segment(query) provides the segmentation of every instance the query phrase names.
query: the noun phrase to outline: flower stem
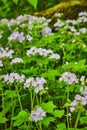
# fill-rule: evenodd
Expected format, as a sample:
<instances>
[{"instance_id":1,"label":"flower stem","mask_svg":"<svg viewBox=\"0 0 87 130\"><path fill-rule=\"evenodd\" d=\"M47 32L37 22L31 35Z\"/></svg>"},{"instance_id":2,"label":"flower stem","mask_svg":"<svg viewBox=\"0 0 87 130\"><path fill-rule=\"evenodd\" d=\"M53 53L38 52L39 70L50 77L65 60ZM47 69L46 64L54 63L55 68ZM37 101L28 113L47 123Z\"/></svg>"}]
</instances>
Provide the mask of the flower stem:
<instances>
[{"instance_id":1,"label":"flower stem","mask_svg":"<svg viewBox=\"0 0 87 130\"><path fill-rule=\"evenodd\" d=\"M21 110L23 110L23 109L20 97L18 89L18 87L19 86L15 85L16 90L18 98L18 99L20 106Z\"/></svg>"},{"instance_id":2,"label":"flower stem","mask_svg":"<svg viewBox=\"0 0 87 130\"><path fill-rule=\"evenodd\" d=\"M33 108L33 99L32 88L30 90L30 94L31 106L31 111Z\"/></svg>"},{"instance_id":3,"label":"flower stem","mask_svg":"<svg viewBox=\"0 0 87 130\"><path fill-rule=\"evenodd\" d=\"M77 128L78 122L81 114L82 108L82 106L81 106L77 116L74 128L74 130Z\"/></svg>"}]
</instances>

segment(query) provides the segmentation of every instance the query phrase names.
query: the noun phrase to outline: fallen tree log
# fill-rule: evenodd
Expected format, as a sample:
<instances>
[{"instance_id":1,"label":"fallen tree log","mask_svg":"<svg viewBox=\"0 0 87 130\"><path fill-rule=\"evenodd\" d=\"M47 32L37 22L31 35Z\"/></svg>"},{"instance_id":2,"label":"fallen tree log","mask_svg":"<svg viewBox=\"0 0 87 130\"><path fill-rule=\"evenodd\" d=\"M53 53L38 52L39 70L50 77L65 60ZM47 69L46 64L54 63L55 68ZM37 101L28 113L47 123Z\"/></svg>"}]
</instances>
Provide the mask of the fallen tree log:
<instances>
[{"instance_id":1,"label":"fallen tree log","mask_svg":"<svg viewBox=\"0 0 87 130\"><path fill-rule=\"evenodd\" d=\"M43 16L47 18L51 18L53 21L55 18L55 14L58 13L63 13L63 18L66 19L76 19L78 15L79 12L83 11L87 11L87 0L82 0L78 1L80 0L74 0L76 1L66 2L62 2L59 4L53 7L41 12L37 12L33 14L36 16Z\"/></svg>"}]
</instances>

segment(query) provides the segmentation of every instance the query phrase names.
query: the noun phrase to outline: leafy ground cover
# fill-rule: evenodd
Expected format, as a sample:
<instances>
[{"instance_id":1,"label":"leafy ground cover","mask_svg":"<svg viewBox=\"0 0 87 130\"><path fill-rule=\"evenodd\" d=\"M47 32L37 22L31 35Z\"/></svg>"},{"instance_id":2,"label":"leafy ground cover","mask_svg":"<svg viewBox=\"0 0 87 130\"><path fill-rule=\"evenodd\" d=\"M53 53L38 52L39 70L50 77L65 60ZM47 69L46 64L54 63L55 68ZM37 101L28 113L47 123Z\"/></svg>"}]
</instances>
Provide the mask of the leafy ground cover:
<instances>
[{"instance_id":1,"label":"leafy ground cover","mask_svg":"<svg viewBox=\"0 0 87 130\"><path fill-rule=\"evenodd\" d=\"M9 20L5 19L0 20L0 100L0 129L3 130L54 130L86 130L87 128L87 80L86 76L87 70L87 12L80 12L78 16L77 20L63 20L62 17L63 14L55 14L58 19L51 27L51 20L43 17L37 17L29 15L21 15L14 19Z\"/></svg>"}]
</instances>

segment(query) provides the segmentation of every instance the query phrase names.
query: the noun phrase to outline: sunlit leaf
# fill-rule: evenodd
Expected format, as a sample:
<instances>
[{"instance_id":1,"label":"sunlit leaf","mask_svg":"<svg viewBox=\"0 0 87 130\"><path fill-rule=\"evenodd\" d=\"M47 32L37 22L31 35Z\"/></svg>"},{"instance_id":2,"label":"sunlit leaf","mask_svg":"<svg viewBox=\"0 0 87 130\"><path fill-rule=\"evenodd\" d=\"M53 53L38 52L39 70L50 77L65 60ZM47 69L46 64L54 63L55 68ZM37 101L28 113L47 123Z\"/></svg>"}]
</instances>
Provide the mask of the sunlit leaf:
<instances>
[{"instance_id":1,"label":"sunlit leaf","mask_svg":"<svg viewBox=\"0 0 87 130\"><path fill-rule=\"evenodd\" d=\"M37 0L27 0L35 9L37 6Z\"/></svg>"},{"instance_id":2,"label":"sunlit leaf","mask_svg":"<svg viewBox=\"0 0 87 130\"><path fill-rule=\"evenodd\" d=\"M17 4L19 0L13 0L14 3Z\"/></svg>"},{"instance_id":3,"label":"sunlit leaf","mask_svg":"<svg viewBox=\"0 0 87 130\"><path fill-rule=\"evenodd\" d=\"M53 109L56 108L56 104L55 106L52 101L50 101L46 103L42 103L41 105L44 110L49 113L53 113Z\"/></svg>"},{"instance_id":4,"label":"sunlit leaf","mask_svg":"<svg viewBox=\"0 0 87 130\"><path fill-rule=\"evenodd\" d=\"M41 123L48 127L50 123L50 122L54 122L55 119L52 117L45 117L47 118L43 118L45 119L41 121Z\"/></svg>"},{"instance_id":5,"label":"sunlit leaf","mask_svg":"<svg viewBox=\"0 0 87 130\"><path fill-rule=\"evenodd\" d=\"M2 0L3 3L6 4L8 0Z\"/></svg>"},{"instance_id":6,"label":"sunlit leaf","mask_svg":"<svg viewBox=\"0 0 87 130\"><path fill-rule=\"evenodd\" d=\"M54 116L57 117L61 118L64 114L64 110L55 110L54 112Z\"/></svg>"}]
</instances>

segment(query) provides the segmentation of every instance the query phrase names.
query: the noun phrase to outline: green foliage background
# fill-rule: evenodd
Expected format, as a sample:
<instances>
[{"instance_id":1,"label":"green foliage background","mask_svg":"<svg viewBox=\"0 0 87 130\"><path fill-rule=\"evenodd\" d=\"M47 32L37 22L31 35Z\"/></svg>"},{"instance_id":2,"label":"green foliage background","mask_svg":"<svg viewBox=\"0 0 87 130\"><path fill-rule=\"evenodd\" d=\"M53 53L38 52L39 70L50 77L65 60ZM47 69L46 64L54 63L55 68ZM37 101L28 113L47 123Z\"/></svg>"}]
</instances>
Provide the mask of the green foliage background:
<instances>
[{"instance_id":1,"label":"green foliage background","mask_svg":"<svg viewBox=\"0 0 87 130\"><path fill-rule=\"evenodd\" d=\"M59 2L64 0L0 0L0 19L5 18L11 18L15 17L14 18L18 16L18 15L25 14L31 14L36 11L41 11L54 6L59 3L61 3Z\"/></svg>"}]
</instances>

